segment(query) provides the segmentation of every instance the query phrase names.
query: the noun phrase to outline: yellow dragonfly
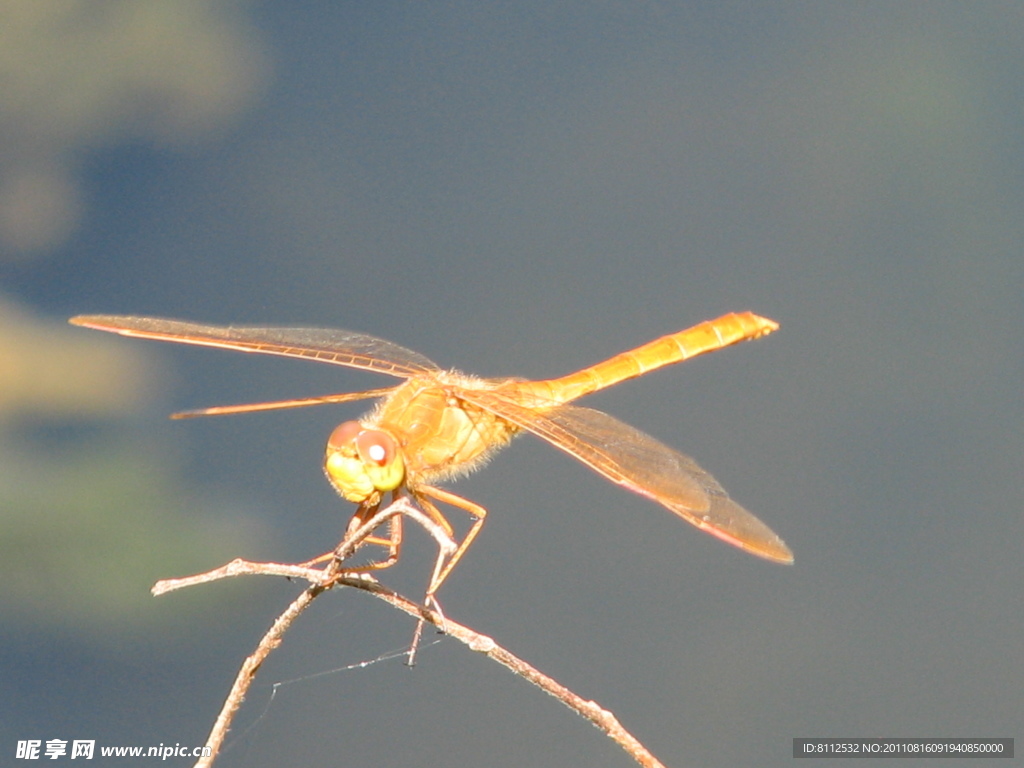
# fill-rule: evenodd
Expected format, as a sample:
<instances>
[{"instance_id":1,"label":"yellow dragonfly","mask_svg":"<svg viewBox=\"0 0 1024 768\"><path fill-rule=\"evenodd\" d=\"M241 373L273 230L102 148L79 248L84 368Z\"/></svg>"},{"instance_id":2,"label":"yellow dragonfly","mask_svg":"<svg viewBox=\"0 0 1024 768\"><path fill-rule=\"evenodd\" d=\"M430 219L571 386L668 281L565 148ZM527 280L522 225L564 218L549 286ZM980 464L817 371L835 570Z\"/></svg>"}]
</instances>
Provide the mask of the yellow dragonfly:
<instances>
[{"instance_id":1,"label":"yellow dragonfly","mask_svg":"<svg viewBox=\"0 0 1024 768\"><path fill-rule=\"evenodd\" d=\"M454 542L454 530L434 502L463 509L473 522L460 543L440 556L426 594L429 602L481 530L487 510L437 485L473 471L520 432L529 432L576 458L611 481L656 502L702 530L751 553L778 563L792 563L792 553L782 540L761 521L730 498L718 482L689 457L601 411L569 404L578 398L673 363L773 332L779 324L749 312L731 313L663 337L561 378L533 381L511 378L485 379L443 369L417 352L366 334L330 329L217 326L150 317L87 315L71 318L71 324L130 336L311 360L390 375L404 381L390 388L281 401L214 407L174 414L179 417L248 412L380 398L375 408L361 419L343 422L328 438L324 468L328 478L341 497L358 505L348 529L354 532L374 516L386 499L406 495ZM386 557L351 570L371 570L388 567L398 561L402 539L401 518L393 517L388 537L368 537L365 542L387 547Z\"/></svg>"}]
</instances>

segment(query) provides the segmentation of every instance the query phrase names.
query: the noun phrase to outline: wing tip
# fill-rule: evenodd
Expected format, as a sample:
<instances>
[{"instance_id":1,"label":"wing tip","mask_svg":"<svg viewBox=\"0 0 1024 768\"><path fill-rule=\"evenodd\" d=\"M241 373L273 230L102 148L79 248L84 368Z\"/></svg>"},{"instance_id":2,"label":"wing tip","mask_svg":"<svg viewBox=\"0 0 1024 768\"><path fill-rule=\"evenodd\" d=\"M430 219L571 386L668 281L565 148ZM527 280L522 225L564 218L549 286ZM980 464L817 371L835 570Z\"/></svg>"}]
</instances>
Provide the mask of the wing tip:
<instances>
[{"instance_id":1,"label":"wing tip","mask_svg":"<svg viewBox=\"0 0 1024 768\"><path fill-rule=\"evenodd\" d=\"M762 524L768 535L753 536L748 531L743 538L733 535L719 527L711 526L702 526L702 529L716 537L744 551L775 563L786 565L794 565L794 555L784 541Z\"/></svg>"},{"instance_id":2,"label":"wing tip","mask_svg":"<svg viewBox=\"0 0 1024 768\"><path fill-rule=\"evenodd\" d=\"M68 323L72 325L94 329L120 332L121 330L116 324L118 320L124 321L127 318L113 315L77 315L69 318Z\"/></svg>"},{"instance_id":3,"label":"wing tip","mask_svg":"<svg viewBox=\"0 0 1024 768\"><path fill-rule=\"evenodd\" d=\"M792 552L782 539L776 537L775 542L770 542L768 546L762 549L750 549L753 553L771 561L784 565L794 565L794 556Z\"/></svg>"}]
</instances>

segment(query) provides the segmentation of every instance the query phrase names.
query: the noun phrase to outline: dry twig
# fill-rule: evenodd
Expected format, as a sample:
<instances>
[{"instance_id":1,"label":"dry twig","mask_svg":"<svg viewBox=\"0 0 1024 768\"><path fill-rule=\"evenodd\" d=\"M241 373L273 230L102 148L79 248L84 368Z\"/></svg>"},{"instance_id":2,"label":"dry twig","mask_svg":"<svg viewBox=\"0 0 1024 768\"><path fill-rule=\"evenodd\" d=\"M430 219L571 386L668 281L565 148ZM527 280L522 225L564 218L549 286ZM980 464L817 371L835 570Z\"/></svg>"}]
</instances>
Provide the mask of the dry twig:
<instances>
[{"instance_id":1,"label":"dry twig","mask_svg":"<svg viewBox=\"0 0 1024 768\"><path fill-rule=\"evenodd\" d=\"M242 666L206 742L212 754L197 761L194 768L208 768L213 765L233 720L259 668L270 652L280 645L284 634L296 618L322 593L337 586L350 587L369 593L422 622L426 621L467 645L470 649L484 654L555 698L597 727L623 748L637 763L646 768L665 768L632 734L621 725L613 713L600 707L596 702L584 699L502 647L492 639L450 619L383 586L371 576L344 570L343 563L378 526L397 514L406 514L425 527L445 550L452 544L450 538L425 515L403 498L378 513L359 529L347 536L338 549L338 556L324 568L275 563L260 563L237 559L217 569L193 576L158 581L152 589L154 595L234 576L260 574L304 579L310 584L277 619Z\"/></svg>"}]
</instances>

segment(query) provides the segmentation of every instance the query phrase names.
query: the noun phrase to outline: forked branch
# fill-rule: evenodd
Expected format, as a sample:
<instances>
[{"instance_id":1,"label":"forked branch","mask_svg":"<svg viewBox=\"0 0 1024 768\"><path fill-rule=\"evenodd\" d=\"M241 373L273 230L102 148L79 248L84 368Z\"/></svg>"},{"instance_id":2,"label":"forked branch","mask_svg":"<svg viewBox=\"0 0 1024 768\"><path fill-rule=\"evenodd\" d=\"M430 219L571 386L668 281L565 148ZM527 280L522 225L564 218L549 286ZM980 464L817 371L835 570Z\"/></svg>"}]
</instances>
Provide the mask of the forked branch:
<instances>
[{"instance_id":1,"label":"forked branch","mask_svg":"<svg viewBox=\"0 0 1024 768\"><path fill-rule=\"evenodd\" d=\"M382 586L373 576L345 571L343 562L375 528L397 514L406 514L422 525L444 546L447 536L425 515L403 498L377 513L362 527L348 536L339 548L338 556L324 568L275 563L260 563L237 559L215 570L189 577L158 581L152 589L154 595L234 576L260 574L304 579L310 584L275 621L253 652L243 663L207 740L211 754L195 763L196 768L208 768L213 765L233 720L259 668L270 652L280 645L284 634L299 615L323 592L338 586L355 588L375 596L420 621L426 621L476 651L484 654L555 698L597 727L623 748L637 763L646 768L665 768L611 713L592 701L584 699L502 647L491 638Z\"/></svg>"}]
</instances>

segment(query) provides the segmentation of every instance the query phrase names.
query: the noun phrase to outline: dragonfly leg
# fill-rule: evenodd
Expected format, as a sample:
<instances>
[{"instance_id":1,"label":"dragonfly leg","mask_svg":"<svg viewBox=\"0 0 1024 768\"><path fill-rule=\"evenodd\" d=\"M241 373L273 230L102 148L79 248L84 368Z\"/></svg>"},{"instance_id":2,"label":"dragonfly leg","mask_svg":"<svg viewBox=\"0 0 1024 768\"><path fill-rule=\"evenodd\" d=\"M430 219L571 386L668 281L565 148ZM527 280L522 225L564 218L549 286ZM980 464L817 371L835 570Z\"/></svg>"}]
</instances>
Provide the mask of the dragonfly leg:
<instances>
[{"instance_id":1,"label":"dragonfly leg","mask_svg":"<svg viewBox=\"0 0 1024 768\"><path fill-rule=\"evenodd\" d=\"M384 558L361 565L345 568L347 572L357 573L383 569L393 565L399 560L403 536L401 514L397 510L387 518L389 532L387 537L371 536L373 529L360 533L360 529L372 522L380 508L380 500L376 502L361 504L347 526L345 536L339 544L332 550L303 563L304 567L311 567L335 558L346 559L365 544L369 544L386 547L388 551ZM353 541L353 537L358 535L358 540Z\"/></svg>"},{"instance_id":2,"label":"dragonfly leg","mask_svg":"<svg viewBox=\"0 0 1024 768\"><path fill-rule=\"evenodd\" d=\"M417 490L418 500L428 514L450 528L438 509L424 497L428 496L442 503L449 504L465 511L473 520L471 528L450 557L438 559L426 595L426 601L436 603L434 596L479 533L486 518L487 510L481 506L445 490L431 486L419 486Z\"/></svg>"},{"instance_id":3,"label":"dragonfly leg","mask_svg":"<svg viewBox=\"0 0 1024 768\"><path fill-rule=\"evenodd\" d=\"M438 540L439 550L424 600L424 606L437 614L437 625L442 633L446 632L444 614L435 594L481 529L487 511L478 505L444 490L430 486L418 486L414 495L419 511L427 517L418 521ZM463 540L457 546L453 540L454 532L449 522L428 496L442 502L461 508L474 518L473 525ZM407 666L413 666L425 622L422 617L417 623L407 661ZM431 530L435 525L437 530Z\"/></svg>"},{"instance_id":4,"label":"dragonfly leg","mask_svg":"<svg viewBox=\"0 0 1024 768\"><path fill-rule=\"evenodd\" d=\"M373 519L380 509L381 503L379 499L373 503L362 503L347 526L345 537L330 555L346 557L365 544L381 546L387 549L385 556L381 559L344 569L349 572L365 572L384 569L393 566L400 558L403 536L402 515L398 513L388 516L388 535L384 537L372 535L373 529L360 534L360 530L368 524L373 525ZM359 536L358 540L352 541L353 536Z\"/></svg>"}]
</instances>

